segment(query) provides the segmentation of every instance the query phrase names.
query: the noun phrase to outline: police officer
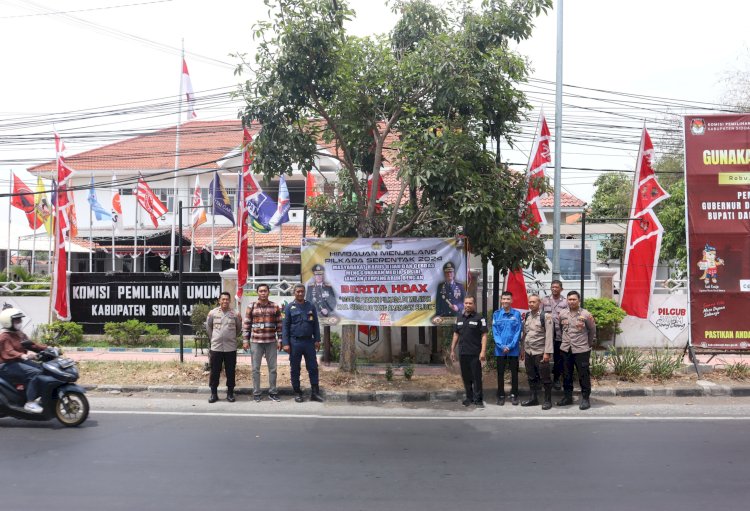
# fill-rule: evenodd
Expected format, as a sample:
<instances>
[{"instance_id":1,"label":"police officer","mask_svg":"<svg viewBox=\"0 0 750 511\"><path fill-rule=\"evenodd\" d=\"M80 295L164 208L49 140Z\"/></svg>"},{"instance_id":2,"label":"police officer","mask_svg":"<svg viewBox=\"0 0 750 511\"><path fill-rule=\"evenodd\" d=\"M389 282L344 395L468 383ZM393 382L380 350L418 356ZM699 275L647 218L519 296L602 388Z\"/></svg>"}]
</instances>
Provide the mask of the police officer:
<instances>
[{"instance_id":1,"label":"police officer","mask_svg":"<svg viewBox=\"0 0 750 511\"><path fill-rule=\"evenodd\" d=\"M551 384L550 359L553 353L553 323L551 315L546 313L541 307L540 296L533 294L528 297L529 311L523 320L523 324L521 360L524 361L531 394L530 399L520 404L525 407L539 405L538 394L541 382L544 389L544 401L541 409L546 410L552 408L551 395Z\"/></svg>"},{"instance_id":2,"label":"police officer","mask_svg":"<svg viewBox=\"0 0 750 511\"><path fill-rule=\"evenodd\" d=\"M332 287L325 280L325 267L319 263L312 266L313 278L308 284L305 300L312 302L315 306L319 315L323 317L328 317L332 315L336 305L336 296Z\"/></svg>"},{"instance_id":3,"label":"police officer","mask_svg":"<svg viewBox=\"0 0 750 511\"><path fill-rule=\"evenodd\" d=\"M453 262L447 261L443 267L445 281L438 286L436 301L436 312L437 316L459 316L463 311L463 302L466 295L463 285L455 280L455 266Z\"/></svg>"},{"instance_id":4,"label":"police officer","mask_svg":"<svg viewBox=\"0 0 750 511\"><path fill-rule=\"evenodd\" d=\"M311 401L324 402L320 395L318 367L316 353L320 346L320 333L318 316L315 306L305 299L305 287L302 283L294 285L294 292L295 300L285 307L282 328L283 350L290 354L291 381L296 402L300 403L304 401L300 385L301 360L304 356L311 386Z\"/></svg>"},{"instance_id":5,"label":"police officer","mask_svg":"<svg viewBox=\"0 0 750 511\"><path fill-rule=\"evenodd\" d=\"M209 403L215 403L218 399L217 390L223 365L225 369L227 390L227 401L235 402L234 390L235 386L235 375L237 355L237 336L241 333L242 321L240 314L230 308L231 294L225 291L220 294L219 301L219 306L211 310L207 316L205 325L210 342L209 358L210 370L209 382L210 392Z\"/></svg>"},{"instance_id":6,"label":"police officer","mask_svg":"<svg viewBox=\"0 0 750 511\"><path fill-rule=\"evenodd\" d=\"M559 315L562 310L566 310L568 306L566 297L562 295L563 286L561 281L556 279L551 282L551 296L545 296L542 300L542 307L546 315L550 315L552 319L554 327L553 347L554 351L553 356L553 368L552 372L553 380L553 387L556 391L561 389L561 381L563 373L563 357L560 348L562 341L559 319Z\"/></svg>"},{"instance_id":7,"label":"police officer","mask_svg":"<svg viewBox=\"0 0 750 511\"><path fill-rule=\"evenodd\" d=\"M563 399L557 402L557 406L567 406L573 404L572 394L573 390L573 371L574 367L578 372L582 398L579 408L583 410L590 408L589 398L591 390L591 385L589 367L591 349L594 344L596 333L596 326L592 315L580 306L580 294L575 291L570 291L567 295L568 309L560 312L559 320L562 332L562 340L561 349L564 359L564 381L563 385L564 393Z\"/></svg>"},{"instance_id":8,"label":"police officer","mask_svg":"<svg viewBox=\"0 0 750 511\"><path fill-rule=\"evenodd\" d=\"M473 403L478 408L484 408L482 381L482 365L486 358L487 334L488 330L486 320L476 310L475 299L471 296L466 296L463 303L464 307L462 315L458 317L455 325L451 348L451 359L454 363L456 359L455 347L459 346L460 365L462 377L465 389L466 397L462 404L467 407Z\"/></svg>"}]
</instances>

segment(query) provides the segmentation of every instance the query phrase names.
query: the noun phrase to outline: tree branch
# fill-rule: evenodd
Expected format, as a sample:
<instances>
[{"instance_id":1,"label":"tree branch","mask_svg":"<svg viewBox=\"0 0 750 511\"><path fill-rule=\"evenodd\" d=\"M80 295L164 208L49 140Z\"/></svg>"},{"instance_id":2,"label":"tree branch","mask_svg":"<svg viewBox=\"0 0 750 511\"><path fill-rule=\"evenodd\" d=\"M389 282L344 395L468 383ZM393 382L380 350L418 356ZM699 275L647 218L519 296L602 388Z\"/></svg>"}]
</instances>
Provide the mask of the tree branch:
<instances>
[{"instance_id":1,"label":"tree branch","mask_svg":"<svg viewBox=\"0 0 750 511\"><path fill-rule=\"evenodd\" d=\"M402 182L398 197L394 205L389 222L386 233L386 237L391 237L396 220L399 207L401 203L402 198L408 183L406 179L403 179Z\"/></svg>"}]
</instances>

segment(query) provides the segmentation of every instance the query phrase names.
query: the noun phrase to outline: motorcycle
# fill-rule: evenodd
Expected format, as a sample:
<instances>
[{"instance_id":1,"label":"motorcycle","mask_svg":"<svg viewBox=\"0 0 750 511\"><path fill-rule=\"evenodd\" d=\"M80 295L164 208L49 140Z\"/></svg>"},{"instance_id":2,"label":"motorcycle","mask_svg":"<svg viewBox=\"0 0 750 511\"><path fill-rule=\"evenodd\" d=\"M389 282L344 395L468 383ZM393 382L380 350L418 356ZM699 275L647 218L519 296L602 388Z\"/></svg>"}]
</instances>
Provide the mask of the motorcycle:
<instances>
[{"instance_id":1,"label":"motorcycle","mask_svg":"<svg viewBox=\"0 0 750 511\"><path fill-rule=\"evenodd\" d=\"M23 382L12 382L0 377L0 417L9 416L26 420L46 421L55 418L66 427L72 427L79 426L87 419L90 407L83 388L75 383L79 377L79 372L75 362L71 359L61 358L58 348L48 348L38 353L38 360L43 371L37 378L40 397L40 403L43 408L43 413L34 413L25 410L26 394Z\"/></svg>"}]
</instances>

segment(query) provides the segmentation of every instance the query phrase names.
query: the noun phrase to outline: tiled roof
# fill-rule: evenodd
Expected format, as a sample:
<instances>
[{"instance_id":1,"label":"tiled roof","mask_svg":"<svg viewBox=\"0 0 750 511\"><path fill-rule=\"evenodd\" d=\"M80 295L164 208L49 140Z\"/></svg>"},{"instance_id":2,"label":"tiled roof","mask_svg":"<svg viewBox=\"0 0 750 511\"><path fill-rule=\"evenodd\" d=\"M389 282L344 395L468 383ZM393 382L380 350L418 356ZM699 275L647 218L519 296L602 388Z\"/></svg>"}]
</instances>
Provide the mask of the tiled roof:
<instances>
[{"instance_id":1,"label":"tiled roof","mask_svg":"<svg viewBox=\"0 0 750 511\"><path fill-rule=\"evenodd\" d=\"M582 208L586 203L573 195L566 193L561 193L560 199L562 208ZM554 196L551 194L546 194L541 197L540 202L540 206L543 208L554 208Z\"/></svg>"}]
</instances>

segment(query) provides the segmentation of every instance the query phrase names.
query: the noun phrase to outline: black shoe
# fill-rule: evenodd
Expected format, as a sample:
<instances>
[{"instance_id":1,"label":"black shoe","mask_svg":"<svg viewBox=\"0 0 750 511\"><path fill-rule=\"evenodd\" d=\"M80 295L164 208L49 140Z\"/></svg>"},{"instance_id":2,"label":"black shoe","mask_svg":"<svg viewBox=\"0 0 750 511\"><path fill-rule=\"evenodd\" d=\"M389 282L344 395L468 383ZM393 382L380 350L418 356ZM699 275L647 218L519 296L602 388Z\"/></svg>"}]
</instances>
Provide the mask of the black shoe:
<instances>
[{"instance_id":1,"label":"black shoe","mask_svg":"<svg viewBox=\"0 0 750 511\"><path fill-rule=\"evenodd\" d=\"M235 402L236 400L236 399L233 392L228 392L227 395L227 401L231 403Z\"/></svg>"},{"instance_id":2,"label":"black shoe","mask_svg":"<svg viewBox=\"0 0 750 511\"><path fill-rule=\"evenodd\" d=\"M262 400L262 395L254 395L254 398L255 402L261 402Z\"/></svg>"},{"instance_id":3,"label":"black shoe","mask_svg":"<svg viewBox=\"0 0 750 511\"><path fill-rule=\"evenodd\" d=\"M496 404L499 406L503 406L505 403L505 396L500 396L502 397L498 397L497 400Z\"/></svg>"},{"instance_id":4,"label":"black shoe","mask_svg":"<svg viewBox=\"0 0 750 511\"><path fill-rule=\"evenodd\" d=\"M555 390L562 390L562 385L560 381L559 380L555 380L552 385L552 388Z\"/></svg>"},{"instance_id":5,"label":"black shoe","mask_svg":"<svg viewBox=\"0 0 750 511\"><path fill-rule=\"evenodd\" d=\"M477 401L473 404L479 409L484 409L485 407L485 405L483 401Z\"/></svg>"},{"instance_id":6,"label":"black shoe","mask_svg":"<svg viewBox=\"0 0 750 511\"><path fill-rule=\"evenodd\" d=\"M294 401L297 403L301 403L305 401L301 392L295 392L295 394Z\"/></svg>"},{"instance_id":7,"label":"black shoe","mask_svg":"<svg viewBox=\"0 0 750 511\"><path fill-rule=\"evenodd\" d=\"M516 406L519 405L519 401L518 397L514 394L511 394L511 401L512 405Z\"/></svg>"},{"instance_id":8,"label":"black shoe","mask_svg":"<svg viewBox=\"0 0 750 511\"><path fill-rule=\"evenodd\" d=\"M578 409L582 410L586 410L590 408L590 403L589 398L585 397L583 398L582 399Z\"/></svg>"},{"instance_id":9,"label":"black shoe","mask_svg":"<svg viewBox=\"0 0 750 511\"><path fill-rule=\"evenodd\" d=\"M311 385L311 401L318 402L324 402L323 398L320 394L320 390L319 385Z\"/></svg>"},{"instance_id":10,"label":"black shoe","mask_svg":"<svg viewBox=\"0 0 750 511\"><path fill-rule=\"evenodd\" d=\"M541 409L544 410L548 410L552 408L552 402L550 401L545 401L542 405Z\"/></svg>"},{"instance_id":11,"label":"black shoe","mask_svg":"<svg viewBox=\"0 0 750 511\"><path fill-rule=\"evenodd\" d=\"M529 400L521 402L521 406L524 407L537 406L540 404L536 395L533 395Z\"/></svg>"},{"instance_id":12,"label":"black shoe","mask_svg":"<svg viewBox=\"0 0 750 511\"><path fill-rule=\"evenodd\" d=\"M563 406L568 406L573 404L573 401L572 396L565 395L561 400L556 403L556 406L562 407Z\"/></svg>"},{"instance_id":13,"label":"black shoe","mask_svg":"<svg viewBox=\"0 0 750 511\"><path fill-rule=\"evenodd\" d=\"M462 405L465 407L467 407L471 405L472 404L472 400L466 399L462 401Z\"/></svg>"},{"instance_id":14,"label":"black shoe","mask_svg":"<svg viewBox=\"0 0 750 511\"><path fill-rule=\"evenodd\" d=\"M214 403L218 401L218 396L216 393L212 393L209 398L208 401L210 403Z\"/></svg>"},{"instance_id":15,"label":"black shoe","mask_svg":"<svg viewBox=\"0 0 750 511\"><path fill-rule=\"evenodd\" d=\"M276 394L269 394L269 399L274 402L280 402L280 399L278 395Z\"/></svg>"}]
</instances>

